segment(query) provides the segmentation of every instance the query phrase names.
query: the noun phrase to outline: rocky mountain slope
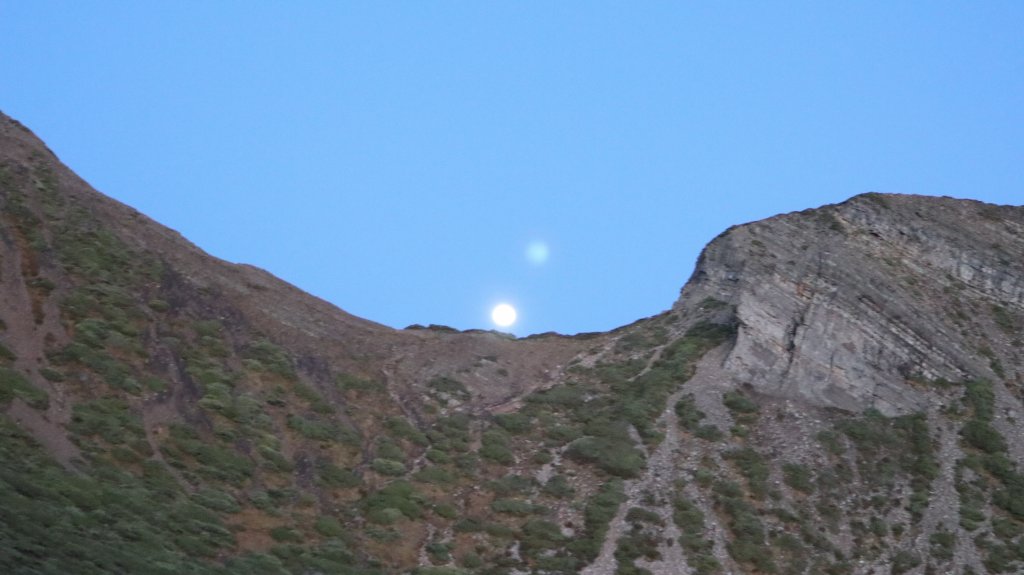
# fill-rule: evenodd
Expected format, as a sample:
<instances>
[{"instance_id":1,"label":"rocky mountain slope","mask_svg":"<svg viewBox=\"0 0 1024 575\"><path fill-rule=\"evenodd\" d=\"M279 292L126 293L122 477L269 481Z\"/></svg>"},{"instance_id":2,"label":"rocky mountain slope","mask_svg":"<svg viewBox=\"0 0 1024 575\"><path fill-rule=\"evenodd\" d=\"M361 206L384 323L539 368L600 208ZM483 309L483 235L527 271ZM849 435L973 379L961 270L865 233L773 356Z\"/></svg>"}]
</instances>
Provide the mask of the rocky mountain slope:
<instances>
[{"instance_id":1,"label":"rocky mountain slope","mask_svg":"<svg viewBox=\"0 0 1024 575\"><path fill-rule=\"evenodd\" d=\"M254 268L218 261L147 217L94 191L60 163L27 128L0 114L0 570L12 573L699 573L1009 573L1024 570L1024 440L1020 432L1024 306L1024 208L941 198L869 194L838 204L732 228L710 243L672 309L608 333L569 337L548 334L521 339L493 332L459 332L439 327L395 330L355 317Z\"/></svg>"}]
</instances>

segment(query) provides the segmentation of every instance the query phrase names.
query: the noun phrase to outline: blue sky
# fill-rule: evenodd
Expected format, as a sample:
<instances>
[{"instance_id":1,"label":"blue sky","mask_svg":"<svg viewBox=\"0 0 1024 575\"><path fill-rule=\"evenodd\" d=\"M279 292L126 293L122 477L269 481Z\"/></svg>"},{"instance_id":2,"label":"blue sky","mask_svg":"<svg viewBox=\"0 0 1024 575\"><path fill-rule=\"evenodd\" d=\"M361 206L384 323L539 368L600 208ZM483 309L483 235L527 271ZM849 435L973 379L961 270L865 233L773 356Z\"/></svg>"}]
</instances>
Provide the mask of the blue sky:
<instances>
[{"instance_id":1,"label":"blue sky","mask_svg":"<svg viewBox=\"0 0 1024 575\"><path fill-rule=\"evenodd\" d=\"M462 328L491 328L489 309L501 300L518 307L517 334L606 330L669 308L705 243L730 225L833 202L867 191L947 195L1007 204L1024 204L1024 2L117 2L0 0L0 109L26 124L91 185L169 225L218 258L256 265L353 313L394 327L433 323ZM530 242L545 242L550 256L540 265L525 257Z\"/></svg>"}]
</instances>

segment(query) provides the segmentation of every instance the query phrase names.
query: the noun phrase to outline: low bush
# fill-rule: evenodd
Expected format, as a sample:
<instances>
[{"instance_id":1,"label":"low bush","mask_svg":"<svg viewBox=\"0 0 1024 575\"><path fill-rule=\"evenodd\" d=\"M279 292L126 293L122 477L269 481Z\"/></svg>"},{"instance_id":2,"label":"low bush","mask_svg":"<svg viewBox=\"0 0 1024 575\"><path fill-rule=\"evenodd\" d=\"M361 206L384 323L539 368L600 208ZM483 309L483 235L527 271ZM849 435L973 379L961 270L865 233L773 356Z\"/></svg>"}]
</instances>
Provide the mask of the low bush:
<instances>
[{"instance_id":1,"label":"low bush","mask_svg":"<svg viewBox=\"0 0 1024 575\"><path fill-rule=\"evenodd\" d=\"M645 458L643 454L627 441L602 437L583 437L572 442L565 453L566 457L581 462L594 464L604 471L614 476L625 478L632 478L638 476L645 466Z\"/></svg>"},{"instance_id":2,"label":"low bush","mask_svg":"<svg viewBox=\"0 0 1024 575\"><path fill-rule=\"evenodd\" d=\"M560 499L571 498L575 491L568 482L565 476L559 474L551 477L541 490L543 494Z\"/></svg>"},{"instance_id":3,"label":"low bush","mask_svg":"<svg viewBox=\"0 0 1024 575\"><path fill-rule=\"evenodd\" d=\"M409 482L399 480L391 483L365 498L362 503L364 509L369 519L373 520L375 513L381 513L386 516L393 518L394 514L386 510L393 510L401 516L414 520L422 517L425 500Z\"/></svg>"},{"instance_id":4,"label":"low bush","mask_svg":"<svg viewBox=\"0 0 1024 575\"><path fill-rule=\"evenodd\" d=\"M723 457L736 465L742 475L746 478L750 492L756 499L763 499L767 493L767 482L769 470L766 460L757 451L748 447L730 450L724 453Z\"/></svg>"},{"instance_id":5,"label":"low bush","mask_svg":"<svg viewBox=\"0 0 1024 575\"><path fill-rule=\"evenodd\" d=\"M675 412L678 418L679 425L682 429L693 432L697 430L701 420L705 418L705 414L696 407L694 396L689 394L684 396L678 401L674 407Z\"/></svg>"},{"instance_id":6,"label":"low bush","mask_svg":"<svg viewBox=\"0 0 1024 575\"><path fill-rule=\"evenodd\" d=\"M456 478L452 473L438 466L428 466L416 472L413 476L413 480L421 483L440 484L450 484L455 482Z\"/></svg>"},{"instance_id":7,"label":"low bush","mask_svg":"<svg viewBox=\"0 0 1024 575\"><path fill-rule=\"evenodd\" d=\"M531 418L523 413L511 413L509 414L500 414L495 416L495 423L508 432L514 435L521 435L529 432L532 428Z\"/></svg>"},{"instance_id":8,"label":"low bush","mask_svg":"<svg viewBox=\"0 0 1024 575\"><path fill-rule=\"evenodd\" d=\"M0 405L6 405L16 397L21 399L33 408L43 410L49 407L49 398L46 392L36 387L21 373L7 367L0 367Z\"/></svg>"},{"instance_id":9,"label":"low bush","mask_svg":"<svg viewBox=\"0 0 1024 575\"><path fill-rule=\"evenodd\" d=\"M400 476L406 474L406 467L402 462L381 458L373 459L372 466L373 470L383 475L390 476Z\"/></svg>"},{"instance_id":10,"label":"low bush","mask_svg":"<svg viewBox=\"0 0 1024 575\"><path fill-rule=\"evenodd\" d=\"M741 392L736 390L726 392L723 396L722 402L726 407L735 413L744 414L753 414L759 411L758 405Z\"/></svg>"},{"instance_id":11,"label":"low bush","mask_svg":"<svg viewBox=\"0 0 1024 575\"><path fill-rule=\"evenodd\" d=\"M798 491L808 494L813 493L814 489L811 470L805 465L794 463L784 463L782 469L785 483L790 487Z\"/></svg>"},{"instance_id":12,"label":"low bush","mask_svg":"<svg viewBox=\"0 0 1024 575\"><path fill-rule=\"evenodd\" d=\"M658 526L663 526L664 522L657 513L640 507L633 507L628 510L626 517L626 521L633 523L645 523Z\"/></svg>"},{"instance_id":13,"label":"low bush","mask_svg":"<svg viewBox=\"0 0 1024 575\"><path fill-rule=\"evenodd\" d=\"M319 485L342 488L351 488L360 486L362 482L361 478L353 471L339 467L326 459L317 460L316 471Z\"/></svg>"},{"instance_id":14,"label":"low bush","mask_svg":"<svg viewBox=\"0 0 1024 575\"><path fill-rule=\"evenodd\" d=\"M626 501L622 480L616 479L602 485L598 492L589 498L584 509L584 533L566 546L569 551L584 563L591 563L599 553L610 523L622 502Z\"/></svg>"}]
</instances>

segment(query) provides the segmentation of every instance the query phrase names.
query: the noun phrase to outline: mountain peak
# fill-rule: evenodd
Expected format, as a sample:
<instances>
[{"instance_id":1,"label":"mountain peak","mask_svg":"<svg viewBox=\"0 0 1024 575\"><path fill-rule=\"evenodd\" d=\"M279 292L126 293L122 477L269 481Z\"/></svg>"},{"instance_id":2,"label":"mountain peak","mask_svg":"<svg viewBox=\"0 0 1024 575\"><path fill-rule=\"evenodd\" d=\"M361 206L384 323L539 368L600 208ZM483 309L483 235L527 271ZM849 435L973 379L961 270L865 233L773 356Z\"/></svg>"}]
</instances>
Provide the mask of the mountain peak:
<instances>
[{"instance_id":1,"label":"mountain peak","mask_svg":"<svg viewBox=\"0 0 1024 575\"><path fill-rule=\"evenodd\" d=\"M982 341L1002 333L991 314L975 334L963 336L958 314L992 305L1007 306L1015 313L1024 311L1024 209L949 198L885 194L862 194L840 204L775 217L730 229L707 247L675 308L685 310L709 297L734 306L739 327L737 343L726 362L726 370L736 379L772 393L782 393L853 411L873 407L890 414L922 409L924 399L902 383L909 378L939 378L992 377L990 369L976 352Z\"/></svg>"}]
</instances>

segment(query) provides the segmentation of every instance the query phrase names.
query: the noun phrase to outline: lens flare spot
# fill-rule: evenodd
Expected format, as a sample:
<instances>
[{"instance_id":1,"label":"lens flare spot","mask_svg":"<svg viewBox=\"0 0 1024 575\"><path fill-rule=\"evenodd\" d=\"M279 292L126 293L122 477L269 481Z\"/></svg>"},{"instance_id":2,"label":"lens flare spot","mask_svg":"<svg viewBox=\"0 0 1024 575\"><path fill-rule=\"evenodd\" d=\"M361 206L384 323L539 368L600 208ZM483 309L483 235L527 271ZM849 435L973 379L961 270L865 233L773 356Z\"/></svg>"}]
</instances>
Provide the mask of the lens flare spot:
<instances>
[{"instance_id":1,"label":"lens flare spot","mask_svg":"<svg viewBox=\"0 0 1024 575\"><path fill-rule=\"evenodd\" d=\"M549 259L549 247L545 242L539 241L534 241L529 243L526 249L525 255L528 262L534 265L542 265Z\"/></svg>"}]
</instances>

